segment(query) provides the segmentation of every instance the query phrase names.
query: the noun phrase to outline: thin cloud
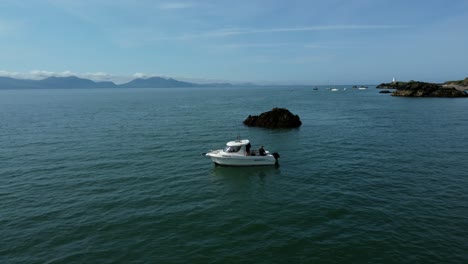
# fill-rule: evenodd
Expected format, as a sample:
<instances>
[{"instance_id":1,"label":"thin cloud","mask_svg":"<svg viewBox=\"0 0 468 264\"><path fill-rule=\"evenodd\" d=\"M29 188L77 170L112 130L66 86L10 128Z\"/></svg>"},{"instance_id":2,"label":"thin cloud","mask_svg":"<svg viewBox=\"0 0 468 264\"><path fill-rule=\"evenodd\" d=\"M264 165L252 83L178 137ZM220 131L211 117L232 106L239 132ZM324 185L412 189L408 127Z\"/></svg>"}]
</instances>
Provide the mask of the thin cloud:
<instances>
[{"instance_id":1,"label":"thin cloud","mask_svg":"<svg viewBox=\"0 0 468 264\"><path fill-rule=\"evenodd\" d=\"M0 77L8 77L12 78L23 79L25 78L23 73L19 72L9 72L11 71L0 70Z\"/></svg>"},{"instance_id":2,"label":"thin cloud","mask_svg":"<svg viewBox=\"0 0 468 264\"><path fill-rule=\"evenodd\" d=\"M115 80L118 76L113 75L108 73L102 72L98 72L94 73L87 73L81 74L81 77L93 80L106 81L111 81Z\"/></svg>"},{"instance_id":3,"label":"thin cloud","mask_svg":"<svg viewBox=\"0 0 468 264\"><path fill-rule=\"evenodd\" d=\"M311 26L307 27L287 28L275 28L271 29L261 30L254 31L254 33L259 32L284 32L307 31L319 31L342 30L358 30L381 29L390 29L407 28L407 26L403 25L326 25L322 26Z\"/></svg>"},{"instance_id":4,"label":"thin cloud","mask_svg":"<svg viewBox=\"0 0 468 264\"><path fill-rule=\"evenodd\" d=\"M19 21L7 21L4 20L0 21L0 36L2 35L6 35L6 34L18 31L22 23Z\"/></svg>"},{"instance_id":5,"label":"thin cloud","mask_svg":"<svg viewBox=\"0 0 468 264\"><path fill-rule=\"evenodd\" d=\"M183 9L190 8L194 6L192 3L175 2L173 3L165 3L158 6L161 9Z\"/></svg>"},{"instance_id":6,"label":"thin cloud","mask_svg":"<svg viewBox=\"0 0 468 264\"><path fill-rule=\"evenodd\" d=\"M32 70L29 75L30 75L32 79L39 79L51 77L65 77L75 76L79 75L70 71L56 72L41 70Z\"/></svg>"},{"instance_id":7,"label":"thin cloud","mask_svg":"<svg viewBox=\"0 0 468 264\"><path fill-rule=\"evenodd\" d=\"M304 48L313 49L327 49L329 48L333 49L352 48L358 47L366 45L366 43L350 42L333 43L329 43L323 42L325 43L311 43L303 45Z\"/></svg>"},{"instance_id":8,"label":"thin cloud","mask_svg":"<svg viewBox=\"0 0 468 264\"><path fill-rule=\"evenodd\" d=\"M84 73L80 73L69 71L56 72L52 71L40 70L34 70L27 72L15 72L3 70L0 70L0 77L9 77L19 79L27 79L38 80L47 78L52 77L65 77L76 76L76 77L89 79L95 81L112 81L118 83L124 82L132 79L132 75L116 75L103 72L96 72L94 73L90 72Z\"/></svg>"},{"instance_id":9,"label":"thin cloud","mask_svg":"<svg viewBox=\"0 0 468 264\"><path fill-rule=\"evenodd\" d=\"M327 46L316 44L307 44L303 46L305 47L303 48L317 49L327 47L329 46Z\"/></svg>"},{"instance_id":10,"label":"thin cloud","mask_svg":"<svg viewBox=\"0 0 468 264\"><path fill-rule=\"evenodd\" d=\"M320 63L328 62L335 56L333 55L324 55L320 56L308 56L304 57L304 56L299 57L295 57L284 61L283 62L287 64L301 64Z\"/></svg>"},{"instance_id":11,"label":"thin cloud","mask_svg":"<svg viewBox=\"0 0 468 264\"><path fill-rule=\"evenodd\" d=\"M393 29L406 28L409 26L401 25L326 25L324 26L311 26L305 27L283 28L257 29L227 29L216 31L206 33L205 35L212 36L226 36L246 34L264 33L287 32L292 32L315 31L350 30L363 30L386 29Z\"/></svg>"},{"instance_id":12,"label":"thin cloud","mask_svg":"<svg viewBox=\"0 0 468 264\"><path fill-rule=\"evenodd\" d=\"M227 48L233 49L252 48L269 48L290 47L300 48L313 49L326 49L330 48L331 49L352 48L361 46L366 44L364 43L351 43L353 42L334 43L321 42L319 43L310 43L306 44L300 43L236 43L223 45L222 47Z\"/></svg>"},{"instance_id":13,"label":"thin cloud","mask_svg":"<svg viewBox=\"0 0 468 264\"><path fill-rule=\"evenodd\" d=\"M120 75L112 74L104 72L96 72L78 73L70 71L55 72L51 71L39 70L34 70L27 72L16 72L12 71L0 70L0 77L9 77L17 79L22 79L39 80L44 79L50 77L64 77L75 76L81 78L89 79L95 81L111 81L117 84L125 83L137 78L143 78L145 79L153 77L174 78L177 80L191 82L201 84L223 82L237 83L236 81L232 81L220 79L202 78L198 78L183 76L170 76L162 74L147 73L137 72L133 74L124 74Z\"/></svg>"},{"instance_id":14,"label":"thin cloud","mask_svg":"<svg viewBox=\"0 0 468 264\"><path fill-rule=\"evenodd\" d=\"M239 35L259 34L266 33L291 33L296 32L319 31L334 31L365 30L383 30L400 29L407 28L410 26L404 25L324 25L320 26L294 27L276 28L260 29L256 29L228 28L210 31L196 33L187 34L176 36L164 36L156 37L155 40L183 40L200 38L219 37L227 37Z\"/></svg>"},{"instance_id":15,"label":"thin cloud","mask_svg":"<svg viewBox=\"0 0 468 264\"><path fill-rule=\"evenodd\" d=\"M56 72L41 70L34 70L27 72L14 72L10 71L0 70L0 76L5 77L9 77L19 79L30 79L37 80L46 78L51 77L66 77L70 76L75 75L75 74L69 71L60 72Z\"/></svg>"},{"instance_id":16,"label":"thin cloud","mask_svg":"<svg viewBox=\"0 0 468 264\"><path fill-rule=\"evenodd\" d=\"M145 78L143 79L154 77L162 77L162 75L160 74L144 73L137 72L132 75L133 78Z\"/></svg>"},{"instance_id":17,"label":"thin cloud","mask_svg":"<svg viewBox=\"0 0 468 264\"><path fill-rule=\"evenodd\" d=\"M291 44L283 43L240 43L236 44L228 44L223 47L235 49L240 48L271 48L280 47L291 46Z\"/></svg>"}]
</instances>

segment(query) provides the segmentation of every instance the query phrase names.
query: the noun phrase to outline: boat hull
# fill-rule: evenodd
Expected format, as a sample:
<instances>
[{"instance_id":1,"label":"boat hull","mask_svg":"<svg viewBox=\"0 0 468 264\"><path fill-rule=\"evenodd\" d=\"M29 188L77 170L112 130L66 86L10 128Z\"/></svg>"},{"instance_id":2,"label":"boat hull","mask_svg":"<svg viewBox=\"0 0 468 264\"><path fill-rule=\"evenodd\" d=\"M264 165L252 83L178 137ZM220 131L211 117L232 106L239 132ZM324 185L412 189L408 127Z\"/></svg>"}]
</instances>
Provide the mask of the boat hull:
<instances>
[{"instance_id":1,"label":"boat hull","mask_svg":"<svg viewBox=\"0 0 468 264\"><path fill-rule=\"evenodd\" d=\"M206 156L210 157L213 162L218 165L227 166L264 166L273 165L277 164L277 160L273 155L269 154L265 156L254 156L232 155L224 155L218 151L213 153L207 153Z\"/></svg>"}]
</instances>

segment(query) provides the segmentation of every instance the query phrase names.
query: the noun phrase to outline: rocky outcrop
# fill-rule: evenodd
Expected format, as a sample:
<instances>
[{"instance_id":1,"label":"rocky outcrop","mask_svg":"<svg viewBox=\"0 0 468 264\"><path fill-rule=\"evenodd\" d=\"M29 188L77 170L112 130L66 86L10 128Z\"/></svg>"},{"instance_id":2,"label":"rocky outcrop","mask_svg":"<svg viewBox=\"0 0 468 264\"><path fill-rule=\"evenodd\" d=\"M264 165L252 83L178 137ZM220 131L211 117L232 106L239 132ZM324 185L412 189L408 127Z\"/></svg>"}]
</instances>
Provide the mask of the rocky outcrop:
<instances>
[{"instance_id":1,"label":"rocky outcrop","mask_svg":"<svg viewBox=\"0 0 468 264\"><path fill-rule=\"evenodd\" d=\"M447 87L443 87L442 85L431 83L419 82L413 81L408 82L403 85L398 85L397 90L392 93L392 96L418 97L468 97L468 94L462 91L456 90L458 89Z\"/></svg>"},{"instance_id":2,"label":"rocky outcrop","mask_svg":"<svg viewBox=\"0 0 468 264\"><path fill-rule=\"evenodd\" d=\"M284 108L275 108L270 111L262 113L258 116L253 116L249 115L247 119L245 119L243 123L248 126L262 127L267 128L295 128L300 127L302 123L298 115L294 115L288 110Z\"/></svg>"},{"instance_id":3,"label":"rocky outcrop","mask_svg":"<svg viewBox=\"0 0 468 264\"><path fill-rule=\"evenodd\" d=\"M376 87L376 88L383 89L397 89L401 87L402 87L408 83L406 82L392 82L390 83L383 83L377 86Z\"/></svg>"},{"instance_id":4,"label":"rocky outcrop","mask_svg":"<svg viewBox=\"0 0 468 264\"><path fill-rule=\"evenodd\" d=\"M375 88L397 89L392 93L392 96L417 97L468 97L468 94L463 91L465 89L460 89L456 87L447 84L447 83L443 85L434 83L430 83L414 81L407 82L400 82L382 83Z\"/></svg>"},{"instance_id":5,"label":"rocky outcrop","mask_svg":"<svg viewBox=\"0 0 468 264\"><path fill-rule=\"evenodd\" d=\"M387 93L387 94L392 92L388 90L383 90L378 93Z\"/></svg>"}]
</instances>

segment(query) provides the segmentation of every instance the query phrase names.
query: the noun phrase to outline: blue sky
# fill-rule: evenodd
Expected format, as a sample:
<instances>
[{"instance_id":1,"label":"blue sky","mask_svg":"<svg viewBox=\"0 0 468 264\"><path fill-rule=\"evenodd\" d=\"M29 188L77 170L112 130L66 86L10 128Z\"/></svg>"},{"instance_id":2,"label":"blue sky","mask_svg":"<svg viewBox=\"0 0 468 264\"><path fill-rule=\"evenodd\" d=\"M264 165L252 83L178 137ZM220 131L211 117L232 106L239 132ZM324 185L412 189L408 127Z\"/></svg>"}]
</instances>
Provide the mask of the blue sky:
<instances>
[{"instance_id":1,"label":"blue sky","mask_svg":"<svg viewBox=\"0 0 468 264\"><path fill-rule=\"evenodd\" d=\"M121 82L136 77L162 76L194 81L215 80L239 82L314 84L351 84L358 83L369 84L390 81L394 75L399 80L441 81L468 77L468 0L389 1L385 0L297 0L281 1L277 0L243 1L220 0L178 1L122 0L34 0L28 1L0 0L0 75L21 78L42 78L53 75L60 76L76 75L97 80L110 80Z\"/></svg>"}]
</instances>

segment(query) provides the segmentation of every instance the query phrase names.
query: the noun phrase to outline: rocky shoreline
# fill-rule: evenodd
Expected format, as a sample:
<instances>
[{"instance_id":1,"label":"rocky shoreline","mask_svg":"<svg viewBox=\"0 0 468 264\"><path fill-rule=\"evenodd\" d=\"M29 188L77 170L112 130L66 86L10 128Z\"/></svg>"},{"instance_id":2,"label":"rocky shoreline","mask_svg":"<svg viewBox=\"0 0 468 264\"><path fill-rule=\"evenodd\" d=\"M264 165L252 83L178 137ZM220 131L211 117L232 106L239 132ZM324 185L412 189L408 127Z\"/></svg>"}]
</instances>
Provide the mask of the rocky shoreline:
<instances>
[{"instance_id":1,"label":"rocky shoreline","mask_svg":"<svg viewBox=\"0 0 468 264\"><path fill-rule=\"evenodd\" d=\"M463 89L451 86L449 83L441 84L413 81L403 82L382 83L375 88L393 89L397 89L391 93L392 96L415 97L451 97L449 98L458 97L468 97L468 94L464 91L467 87Z\"/></svg>"}]
</instances>

